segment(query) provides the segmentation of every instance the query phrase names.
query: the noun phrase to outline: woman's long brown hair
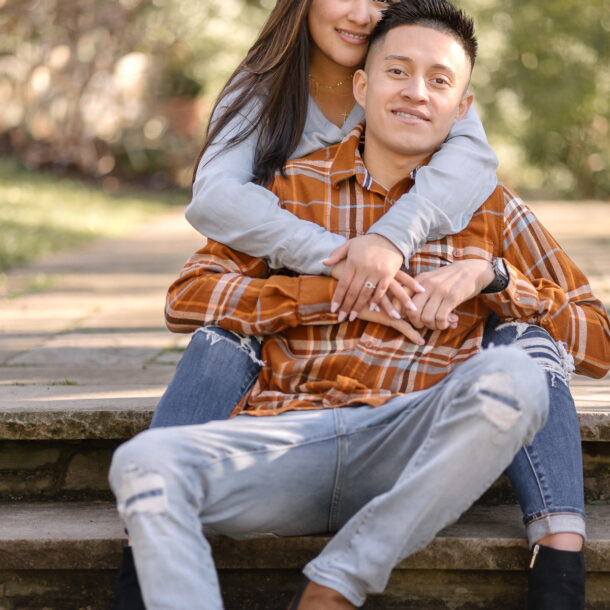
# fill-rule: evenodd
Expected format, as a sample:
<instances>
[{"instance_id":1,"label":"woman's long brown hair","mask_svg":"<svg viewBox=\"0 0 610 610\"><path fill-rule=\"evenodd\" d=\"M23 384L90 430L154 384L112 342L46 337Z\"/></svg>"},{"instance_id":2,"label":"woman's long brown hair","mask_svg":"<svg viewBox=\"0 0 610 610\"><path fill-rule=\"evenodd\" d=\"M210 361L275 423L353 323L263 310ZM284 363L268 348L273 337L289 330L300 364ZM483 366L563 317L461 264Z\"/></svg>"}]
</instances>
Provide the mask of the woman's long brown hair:
<instances>
[{"instance_id":1,"label":"woman's long brown hair","mask_svg":"<svg viewBox=\"0 0 610 610\"><path fill-rule=\"evenodd\" d=\"M234 118L254 98L261 99L261 105L257 107L256 115L247 117L250 125L227 141L227 146L233 146L245 140L253 131L258 130L259 134L254 164L254 182L264 185L270 183L276 170L281 169L298 144L305 126L309 91L309 35L307 17L311 0L278 0L258 38L244 59L229 79L214 106L212 116L223 100L228 97L232 100L208 126L204 143L198 158L193 177L194 181L200 160L210 145Z\"/></svg>"}]
</instances>

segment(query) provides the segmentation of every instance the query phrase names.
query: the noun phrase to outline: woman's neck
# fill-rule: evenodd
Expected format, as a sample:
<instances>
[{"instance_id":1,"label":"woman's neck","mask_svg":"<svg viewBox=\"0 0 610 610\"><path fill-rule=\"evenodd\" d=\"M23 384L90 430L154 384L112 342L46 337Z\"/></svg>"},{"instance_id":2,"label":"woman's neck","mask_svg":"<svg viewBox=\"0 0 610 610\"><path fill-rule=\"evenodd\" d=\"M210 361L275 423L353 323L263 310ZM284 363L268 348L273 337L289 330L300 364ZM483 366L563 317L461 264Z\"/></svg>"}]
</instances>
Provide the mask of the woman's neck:
<instances>
[{"instance_id":1,"label":"woman's neck","mask_svg":"<svg viewBox=\"0 0 610 610\"><path fill-rule=\"evenodd\" d=\"M320 88L333 88L341 89L341 93L352 90L352 78L357 68L353 68L348 66L343 66L333 61L318 49L313 49L309 61L309 74L312 80L317 83Z\"/></svg>"},{"instance_id":2,"label":"woman's neck","mask_svg":"<svg viewBox=\"0 0 610 610\"><path fill-rule=\"evenodd\" d=\"M353 107L355 103L352 86L353 76L355 69L337 64L320 52L313 52L310 60L309 89L318 106L327 119L337 125L342 126Z\"/></svg>"}]
</instances>

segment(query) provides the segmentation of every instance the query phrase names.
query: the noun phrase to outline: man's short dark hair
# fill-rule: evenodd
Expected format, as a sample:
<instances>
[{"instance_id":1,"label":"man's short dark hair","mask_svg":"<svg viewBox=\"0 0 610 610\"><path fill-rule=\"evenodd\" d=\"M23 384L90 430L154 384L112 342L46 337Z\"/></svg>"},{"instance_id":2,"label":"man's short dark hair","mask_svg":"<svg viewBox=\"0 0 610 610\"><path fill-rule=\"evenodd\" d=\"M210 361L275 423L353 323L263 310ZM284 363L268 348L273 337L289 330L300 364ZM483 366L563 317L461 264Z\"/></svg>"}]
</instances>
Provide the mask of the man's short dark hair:
<instances>
[{"instance_id":1,"label":"man's short dark hair","mask_svg":"<svg viewBox=\"0 0 610 610\"><path fill-rule=\"evenodd\" d=\"M404 25L420 25L432 28L450 34L460 43L470 60L471 68L474 66L478 45L474 30L473 19L465 13L446 0L401 0L388 7L372 32L370 38L370 47L385 37L388 32L397 27Z\"/></svg>"}]
</instances>

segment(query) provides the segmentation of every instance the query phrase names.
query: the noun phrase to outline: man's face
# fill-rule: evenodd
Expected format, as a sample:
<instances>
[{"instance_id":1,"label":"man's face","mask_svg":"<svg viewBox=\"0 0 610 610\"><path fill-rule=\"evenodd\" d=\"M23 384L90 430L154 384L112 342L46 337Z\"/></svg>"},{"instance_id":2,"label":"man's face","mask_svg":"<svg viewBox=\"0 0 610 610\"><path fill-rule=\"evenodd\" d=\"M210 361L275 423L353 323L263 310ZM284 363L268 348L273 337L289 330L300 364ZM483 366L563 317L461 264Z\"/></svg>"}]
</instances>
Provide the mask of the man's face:
<instances>
[{"instance_id":1,"label":"man's face","mask_svg":"<svg viewBox=\"0 0 610 610\"><path fill-rule=\"evenodd\" d=\"M472 96L466 92L470 76L470 61L463 48L452 35L431 28L418 25L404 25L389 31L385 38L371 48L365 69L357 72L354 79L354 95L366 112L366 148L374 146L376 153L424 157L435 152L447 136L453 123L466 115L472 101Z\"/></svg>"}]
</instances>

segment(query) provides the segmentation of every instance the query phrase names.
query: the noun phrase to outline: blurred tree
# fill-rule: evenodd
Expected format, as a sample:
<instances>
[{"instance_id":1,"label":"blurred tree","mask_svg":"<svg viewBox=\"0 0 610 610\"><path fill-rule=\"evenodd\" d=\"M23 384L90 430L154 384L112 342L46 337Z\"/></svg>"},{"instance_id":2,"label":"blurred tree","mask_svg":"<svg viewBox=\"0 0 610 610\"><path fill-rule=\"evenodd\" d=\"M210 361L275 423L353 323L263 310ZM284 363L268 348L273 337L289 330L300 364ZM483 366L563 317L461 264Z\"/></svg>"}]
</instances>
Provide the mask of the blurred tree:
<instances>
[{"instance_id":1,"label":"blurred tree","mask_svg":"<svg viewBox=\"0 0 610 610\"><path fill-rule=\"evenodd\" d=\"M0 0L0 132L3 136L4 148L16 153L28 167L62 166L100 177L111 176L153 175L155 183L162 185L169 182L190 183L191 169L203 137L203 121L210 105L209 100L245 53L266 15L267 9L257 0L113 0Z\"/></svg>"},{"instance_id":2,"label":"blurred tree","mask_svg":"<svg viewBox=\"0 0 610 610\"><path fill-rule=\"evenodd\" d=\"M28 166L59 165L101 177L110 185L115 176L152 175L154 184L189 184L192 165L202 141L204 125L210 106L228 75L244 55L276 0L0 0L0 149L15 151ZM518 188L525 188L539 195L607 198L610 192L610 0L590 0L581 4L573 0L455 0L476 17L480 42L480 57L473 79L473 88L490 140L501 160L501 175Z\"/></svg>"},{"instance_id":3,"label":"blurred tree","mask_svg":"<svg viewBox=\"0 0 610 610\"><path fill-rule=\"evenodd\" d=\"M552 195L561 194L577 197L607 198L610 193L610 4L609 0L589 0L583 3L572 0L464 0L461 5L477 16L482 58L472 81L475 94L483 110L485 126L494 146L498 143L502 168L503 153L511 149L517 153L518 164L513 164L511 182L520 182Z\"/></svg>"}]
</instances>

